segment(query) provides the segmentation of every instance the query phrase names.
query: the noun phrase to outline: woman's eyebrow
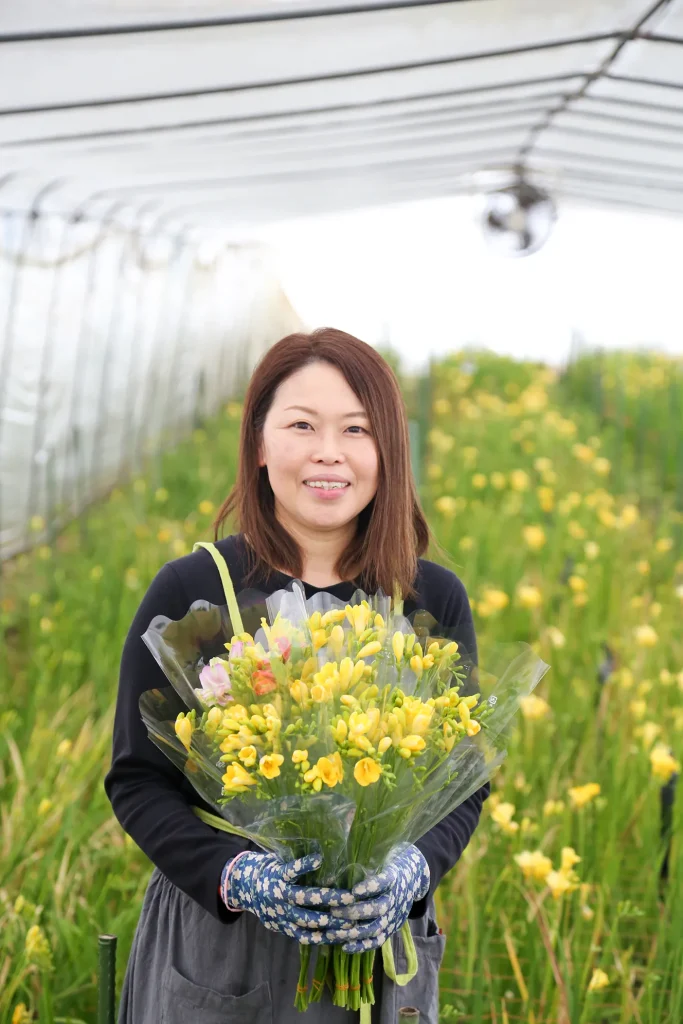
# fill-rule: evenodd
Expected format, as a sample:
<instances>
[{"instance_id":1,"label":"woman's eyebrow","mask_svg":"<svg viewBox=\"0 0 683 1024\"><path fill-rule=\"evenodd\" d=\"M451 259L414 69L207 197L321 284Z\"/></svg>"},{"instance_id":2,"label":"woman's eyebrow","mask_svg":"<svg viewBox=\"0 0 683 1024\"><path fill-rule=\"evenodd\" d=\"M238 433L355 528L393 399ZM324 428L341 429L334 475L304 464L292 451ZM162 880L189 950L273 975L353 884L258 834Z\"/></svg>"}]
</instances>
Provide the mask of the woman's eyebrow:
<instances>
[{"instance_id":1,"label":"woman's eyebrow","mask_svg":"<svg viewBox=\"0 0 683 1024\"><path fill-rule=\"evenodd\" d=\"M297 409L311 415L316 416L320 415L315 410L305 407L297 405L289 406L283 411L287 411ZM359 417L366 417L367 415L364 410L359 410L357 411L345 414L342 418Z\"/></svg>"}]
</instances>

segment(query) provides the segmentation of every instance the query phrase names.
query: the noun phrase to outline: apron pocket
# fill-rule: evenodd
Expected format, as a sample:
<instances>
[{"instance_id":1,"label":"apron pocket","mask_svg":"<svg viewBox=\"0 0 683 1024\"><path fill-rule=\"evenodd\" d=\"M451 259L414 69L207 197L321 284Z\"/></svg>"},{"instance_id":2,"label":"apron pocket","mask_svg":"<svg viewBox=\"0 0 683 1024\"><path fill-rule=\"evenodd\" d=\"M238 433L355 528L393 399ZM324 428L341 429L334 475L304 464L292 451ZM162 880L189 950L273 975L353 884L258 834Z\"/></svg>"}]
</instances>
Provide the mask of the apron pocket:
<instances>
[{"instance_id":1,"label":"apron pocket","mask_svg":"<svg viewBox=\"0 0 683 1024\"><path fill-rule=\"evenodd\" d=\"M241 995L225 994L197 984L184 977L173 965L169 963L162 988L162 1010L161 1019L164 1024L186 1024L191 1021L195 1024L243 1024L248 1020L250 1024L272 1024L272 1004L269 984L266 980L250 991Z\"/></svg>"},{"instance_id":2,"label":"apron pocket","mask_svg":"<svg viewBox=\"0 0 683 1024\"><path fill-rule=\"evenodd\" d=\"M445 950L446 936L435 930L434 934L413 936L418 962L418 971L415 977L404 986L399 986L388 982L388 979L383 979L383 985L391 989L392 1022L397 1019L399 1007L412 1006L420 1010L420 1024L438 1024L439 1008L439 972ZM407 968L402 941L399 941L400 952L396 953L395 946L395 964L398 975L404 973ZM387 1019L383 1012L382 1019Z\"/></svg>"}]
</instances>

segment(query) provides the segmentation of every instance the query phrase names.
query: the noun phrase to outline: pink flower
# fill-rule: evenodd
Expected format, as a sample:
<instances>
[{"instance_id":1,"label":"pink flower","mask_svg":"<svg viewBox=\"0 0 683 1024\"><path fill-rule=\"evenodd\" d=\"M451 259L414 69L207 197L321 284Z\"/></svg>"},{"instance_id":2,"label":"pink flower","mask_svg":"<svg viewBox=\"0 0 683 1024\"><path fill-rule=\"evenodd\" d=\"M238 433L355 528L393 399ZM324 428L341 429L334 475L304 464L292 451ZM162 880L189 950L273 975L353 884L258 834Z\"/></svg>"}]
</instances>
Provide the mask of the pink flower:
<instances>
[{"instance_id":1,"label":"pink flower","mask_svg":"<svg viewBox=\"0 0 683 1024\"><path fill-rule=\"evenodd\" d=\"M220 705L226 705L231 694L231 681L227 669L223 663L219 662L205 666L198 677L203 687L203 696L212 698Z\"/></svg>"},{"instance_id":2,"label":"pink flower","mask_svg":"<svg viewBox=\"0 0 683 1024\"><path fill-rule=\"evenodd\" d=\"M280 636L275 641L275 645L281 652L283 660L287 659L291 650L292 645L290 640L284 636Z\"/></svg>"},{"instance_id":3,"label":"pink flower","mask_svg":"<svg viewBox=\"0 0 683 1024\"><path fill-rule=\"evenodd\" d=\"M231 646L229 658L232 662L232 660L243 656L245 641L234 641Z\"/></svg>"}]
</instances>

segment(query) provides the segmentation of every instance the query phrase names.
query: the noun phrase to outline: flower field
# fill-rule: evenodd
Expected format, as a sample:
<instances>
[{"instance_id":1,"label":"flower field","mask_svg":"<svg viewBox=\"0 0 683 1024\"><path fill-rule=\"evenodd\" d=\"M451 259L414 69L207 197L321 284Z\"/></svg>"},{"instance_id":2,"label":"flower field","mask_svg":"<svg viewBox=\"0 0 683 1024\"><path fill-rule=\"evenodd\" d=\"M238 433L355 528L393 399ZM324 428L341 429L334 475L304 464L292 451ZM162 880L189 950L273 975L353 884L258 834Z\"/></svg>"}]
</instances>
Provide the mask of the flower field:
<instances>
[{"instance_id":1,"label":"flower field","mask_svg":"<svg viewBox=\"0 0 683 1024\"><path fill-rule=\"evenodd\" d=\"M452 569L465 581L473 607L483 667L488 643L522 640L532 643L551 669L524 705L507 761L497 776L473 842L437 892L441 924L448 937L441 982L443 1021L538 1024L679 1024L683 1017L683 793L676 783L683 751L683 366L660 357L584 357L559 377L549 369L478 353L458 353L434 365L421 387L403 381L411 414L420 424L420 475L423 504ZM107 768L121 644L145 588L159 567L211 536L211 519L233 480L241 406L230 401L221 416L151 464L147 475L119 489L48 543L3 565L0 619L0 1024L95 1022L98 933L117 934L119 985L151 866L113 817L101 784Z\"/></svg>"}]
</instances>

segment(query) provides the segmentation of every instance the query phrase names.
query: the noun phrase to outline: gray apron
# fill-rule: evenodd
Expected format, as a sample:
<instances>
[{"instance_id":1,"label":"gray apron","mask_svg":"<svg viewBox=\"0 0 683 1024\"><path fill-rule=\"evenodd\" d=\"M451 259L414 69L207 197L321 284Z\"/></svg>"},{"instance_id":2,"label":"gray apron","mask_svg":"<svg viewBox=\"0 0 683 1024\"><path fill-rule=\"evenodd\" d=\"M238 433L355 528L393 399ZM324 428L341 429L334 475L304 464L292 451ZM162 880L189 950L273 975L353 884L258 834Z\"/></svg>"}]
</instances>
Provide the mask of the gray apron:
<instances>
[{"instance_id":1,"label":"gray apron","mask_svg":"<svg viewBox=\"0 0 683 1024\"><path fill-rule=\"evenodd\" d=\"M296 1010L293 1005L299 970L299 944L285 935L267 930L251 912L243 912L235 922L226 926L172 884L157 867L148 884L125 975L117 1024L357 1024L360 1014L333 1006L327 988L320 1002L311 1005L305 1013ZM381 953L377 953L374 972L376 1003L372 1008L372 1024L396 1024L400 1007L410 1005L420 1009L420 1024L438 1024L438 975L446 939L437 927L433 901L429 901L424 917L410 921L419 963L418 974L401 988L384 976ZM407 967L400 936L391 937L397 974L405 973Z\"/></svg>"}]
</instances>

